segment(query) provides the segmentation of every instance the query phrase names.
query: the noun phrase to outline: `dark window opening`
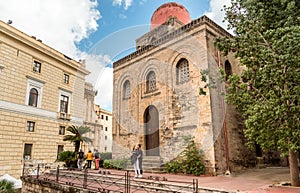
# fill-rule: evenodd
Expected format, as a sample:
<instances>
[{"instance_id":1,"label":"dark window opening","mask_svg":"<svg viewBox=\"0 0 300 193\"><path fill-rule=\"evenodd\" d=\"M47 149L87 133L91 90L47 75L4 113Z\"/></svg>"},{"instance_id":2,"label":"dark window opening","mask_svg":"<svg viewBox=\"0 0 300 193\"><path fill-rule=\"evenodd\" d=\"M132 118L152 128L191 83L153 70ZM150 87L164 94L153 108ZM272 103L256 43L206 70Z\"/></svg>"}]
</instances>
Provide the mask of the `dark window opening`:
<instances>
[{"instance_id":1,"label":"dark window opening","mask_svg":"<svg viewBox=\"0 0 300 193\"><path fill-rule=\"evenodd\" d=\"M27 124L26 131L33 132L34 132L35 126L35 122L29 121L27 121Z\"/></svg>"},{"instance_id":2,"label":"dark window opening","mask_svg":"<svg viewBox=\"0 0 300 193\"><path fill-rule=\"evenodd\" d=\"M58 145L57 154L57 158L59 158L59 154L64 151L64 146L62 145Z\"/></svg>"},{"instance_id":3,"label":"dark window opening","mask_svg":"<svg viewBox=\"0 0 300 193\"><path fill-rule=\"evenodd\" d=\"M67 96L61 95L60 112L68 113L68 109L69 97Z\"/></svg>"},{"instance_id":4,"label":"dark window opening","mask_svg":"<svg viewBox=\"0 0 300 193\"><path fill-rule=\"evenodd\" d=\"M59 135L65 135L65 126L60 126L59 129Z\"/></svg>"},{"instance_id":5,"label":"dark window opening","mask_svg":"<svg viewBox=\"0 0 300 193\"><path fill-rule=\"evenodd\" d=\"M39 73L41 72L41 63L36 61L34 61L33 71Z\"/></svg>"},{"instance_id":6,"label":"dark window opening","mask_svg":"<svg viewBox=\"0 0 300 193\"><path fill-rule=\"evenodd\" d=\"M33 157L31 155L32 153L32 146L34 145L30 144L25 144L24 147L24 152L23 157L25 160L29 160Z\"/></svg>"},{"instance_id":7,"label":"dark window opening","mask_svg":"<svg viewBox=\"0 0 300 193\"><path fill-rule=\"evenodd\" d=\"M226 80L228 80L229 76L233 75L232 74L232 67L229 61L227 59L225 62L225 66Z\"/></svg>"},{"instance_id":8,"label":"dark window opening","mask_svg":"<svg viewBox=\"0 0 300 193\"><path fill-rule=\"evenodd\" d=\"M64 74L64 83L69 84L69 75L68 74Z\"/></svg>"},{"instance_id":9,"label":"dark window opening","mask_svg":"<svg viewBox=\"0 0 300 193\"><path fill-rule=\"evenodd\" d=\"M37 89L33 88L30 89L29 98L28 105L31 106L37 107L38 99L38 93Z\"/></svg>"}]
</instances>

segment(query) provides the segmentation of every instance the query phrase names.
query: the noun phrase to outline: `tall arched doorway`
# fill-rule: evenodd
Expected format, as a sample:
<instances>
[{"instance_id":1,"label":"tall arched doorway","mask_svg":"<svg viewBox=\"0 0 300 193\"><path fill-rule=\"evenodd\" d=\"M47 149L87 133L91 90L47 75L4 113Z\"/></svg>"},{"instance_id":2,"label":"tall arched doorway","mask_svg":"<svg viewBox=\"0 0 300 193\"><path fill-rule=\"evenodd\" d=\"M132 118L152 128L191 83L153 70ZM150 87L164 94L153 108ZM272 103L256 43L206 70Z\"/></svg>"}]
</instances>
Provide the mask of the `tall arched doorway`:
<instances>
[{"instance_id":1,"label":"tall arched doorway","mask_svg":"<svg viewBox=\"0 0 300 193\"><path fill-rule=\"evenodd\" d=\"M144 113L144 118L145 132L145 136L146 154L148 156L159 156L159 115L157 110L155 106L151 105L147 107Z\"/></svg>"}]
</instances>

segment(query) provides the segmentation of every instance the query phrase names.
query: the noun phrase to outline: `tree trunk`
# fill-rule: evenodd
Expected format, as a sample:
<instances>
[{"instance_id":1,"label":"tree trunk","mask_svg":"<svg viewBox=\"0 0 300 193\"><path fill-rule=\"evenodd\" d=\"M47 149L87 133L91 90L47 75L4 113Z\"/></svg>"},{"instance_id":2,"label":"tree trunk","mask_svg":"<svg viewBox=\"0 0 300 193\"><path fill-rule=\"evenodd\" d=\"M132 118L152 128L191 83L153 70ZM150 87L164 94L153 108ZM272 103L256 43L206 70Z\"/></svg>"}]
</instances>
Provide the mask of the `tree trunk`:
<instances>
[{"instance_id":1,"label":"tree trunk","mask_svg":"<svg viewBox=\"0 0 300 193\"><path fill-rule=\"evenodd\" d=\"M76 141L75 144L75 152L77 153L79 151L80 145L80 141Z\"/></svg>"},{"instance_id":2,"label":"tree trunk","mask_svg":"<svg viewBox=\"0 0 300 193\"><path fill-rule=\"evenodd\" d=\"M293 186L300 186L299 174L299 170L297 157L297 153L293 152L294 151L289 150L289 162L290 168L291 184Z\"/></svg>"}]
</instances>

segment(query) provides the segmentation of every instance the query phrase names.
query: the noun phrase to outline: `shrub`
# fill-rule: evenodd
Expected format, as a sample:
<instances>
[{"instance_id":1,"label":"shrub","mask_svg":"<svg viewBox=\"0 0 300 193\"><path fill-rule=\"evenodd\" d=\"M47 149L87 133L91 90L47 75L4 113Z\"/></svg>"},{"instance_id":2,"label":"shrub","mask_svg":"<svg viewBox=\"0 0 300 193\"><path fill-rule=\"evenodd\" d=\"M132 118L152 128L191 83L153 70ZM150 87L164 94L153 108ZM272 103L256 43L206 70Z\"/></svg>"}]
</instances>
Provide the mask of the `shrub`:
<instances>
[{"instance_id":1,"label":"shrub","mask_svg":"<svg viewBox=\"0 0 300 193\"><path fill-rule=\"evenodd\" d=\"M64 151L60 153L59 152L58 159L55 161L60 161L65 162L65 165L63 166L68 167L77 167L77 163L76 165L77 162L76 153L72 151Z\"/></svg>"},{"instance_id":2,"label":"shrub","mask_svg":"<svg viewBox=\"0 0 300 193\"><path fill-rule=\"evenodd\" d=\"M120 170L126 168L128 164L128 160L127 159L115 160L109 159L111 160L105 160L104 159L103 168L108 169L116 169Z\"/></svg>"},{"instance_id":3,"label":"shrub","mask_svg":"<svg viewBox=\"0 0 300 193\"><path fill-rule=\"evenodd\" d=\"M203 154L196 146L195 142L192 139L190 142L183 152L174 160L170 162L165 165L165 171L169 173L180 173L197 175L205 174L205 167L203 163Z\"/></svg>"},{"instance_id":4,"label":"shrub","mask_svg":"<svg viewBox=\"0 0 300 193\"><path fill-rule=\"evenodd\" d=\"M5 180L0 180L0 193L15 193L14 184L13 182L8 181L4 179Z\"/></svg>"},{"instance_id":5,"label":"shrub","mask_svg":"<svg viewBox=\"0 0 300 193\"><path fill-rule=\"evenodd\" d=\"M100 155L101 159L100 160L100 167L104 167L104 162L105 160L109 160L112 159L112 153L110 152L101 152Z\"/></svg>"}]
</instances>

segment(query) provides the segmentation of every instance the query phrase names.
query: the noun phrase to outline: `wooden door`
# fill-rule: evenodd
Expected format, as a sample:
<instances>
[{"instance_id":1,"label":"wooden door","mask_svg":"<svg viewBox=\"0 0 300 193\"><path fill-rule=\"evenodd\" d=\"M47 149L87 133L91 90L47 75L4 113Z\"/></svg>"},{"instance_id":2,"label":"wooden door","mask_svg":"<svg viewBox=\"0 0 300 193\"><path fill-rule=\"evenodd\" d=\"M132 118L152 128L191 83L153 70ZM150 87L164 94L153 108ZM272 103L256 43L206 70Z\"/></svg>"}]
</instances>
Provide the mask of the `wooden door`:
<instances>
[{"instance_id":1,"label":"wooden door","mask_svg":"<svg viewBox=\"0 0 300 193\"><path fill-rule=\"evenodd\" d=\"M149 156L159 156L159 117L157 109L153 106L151 105L145 110L144 115L145 133L146 155Z\"/></svg>"}]
</instances>

